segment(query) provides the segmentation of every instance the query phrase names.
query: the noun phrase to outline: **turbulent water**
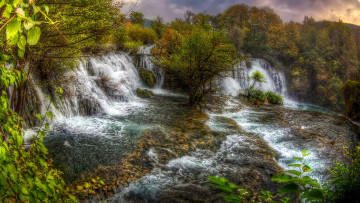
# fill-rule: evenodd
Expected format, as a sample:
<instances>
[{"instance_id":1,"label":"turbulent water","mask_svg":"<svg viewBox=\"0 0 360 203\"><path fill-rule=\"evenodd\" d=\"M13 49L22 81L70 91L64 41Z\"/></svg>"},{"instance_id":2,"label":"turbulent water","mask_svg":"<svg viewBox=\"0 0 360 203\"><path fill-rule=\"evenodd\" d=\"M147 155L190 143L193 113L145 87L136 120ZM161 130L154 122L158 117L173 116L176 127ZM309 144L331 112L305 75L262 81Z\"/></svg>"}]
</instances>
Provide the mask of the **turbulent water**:
<instances>
[{"instance_id":1,"label":"turbulent water","mask_svg":"<svg viewBox=\"0 0 360 203\"><path fill-rule=\"evenodd\" d=\"M207 124L210 135L221 134L223 138L213 137L219 144L212 150L204 148L192 150L182 156L176 157L165 163L160 160L159 149L149 149L146 155L154 167L149 173L121 190L108 201L112 202L138 200L149 202L165 200L175 193L187 196L195 195L193 191L204 190L202 194L208 194L206 180L208 175L225 176L240 184L249 181L246 176L250 176L255 173L262 177L256 180L267 180L266 187L273 187L268 180L270 175L276 174L279 166L286 169L293 156L299 156L302 150L309 149L312 154L306 161L316 170L310 175L322 181L327 168L334 162L333 157L338 152L325 153L328 149L323 139L335 140L339 145L349 143L355 139L340 140L320 134L316 136L310 136L314 127L311 123L299 120L298 112L321 123L337 122L342 119L332 115L325 109L316 106L294 102L287 95L285 74L273 69L265 60L254 59L248 69L242 62L230 76L222 80L221 93L225 95L231 95L225 104L221 106L221 111L204 110L209 117ZM60 103L60 110L51 107L57 118L52 125L52 130L45 141L55 166L63 171L66 181L71 182L82 177L85 172L90 172L101 166L112 166L122 164L121 159L133 150L145 130L154 129L167 132L176 120L181 120L186 112L191 110L186 105L187 100L186 96L171 93L161 89L164 79L164 72L152 64L149 54L151 47L144 47L137 56L132 57L125 53L114 53L88 59L80 62L77 71L71 75L75 81L67 86L67 96L64 102ZM256 88L266 91L271 90L285 97L285 107L273 108L259 108L246 105L234 98L251 84L248 78L255 71L259 71L264 75L266 82ZM156 97L147 100L138 98L135 93L136 88L145 88L138 74L140 67L153 71L157 80L157 86L152 89ZM349 137L356 135L346 123L340 129L333 128L331 132L342 133ZM38 88L37 93L46 106L46 95ZM309 110L327 113L328 114L316 113L315 118L310 111L297 111L299 110ZM225 120L230 120L235 127L230 128ZM164 148L162 150L177 155L172 150ZM323 128L314 129L323 132ZM42 113L47 110L42 106ZM178 191L188 191L183 193Z\"/></svg>"}]
</instances>

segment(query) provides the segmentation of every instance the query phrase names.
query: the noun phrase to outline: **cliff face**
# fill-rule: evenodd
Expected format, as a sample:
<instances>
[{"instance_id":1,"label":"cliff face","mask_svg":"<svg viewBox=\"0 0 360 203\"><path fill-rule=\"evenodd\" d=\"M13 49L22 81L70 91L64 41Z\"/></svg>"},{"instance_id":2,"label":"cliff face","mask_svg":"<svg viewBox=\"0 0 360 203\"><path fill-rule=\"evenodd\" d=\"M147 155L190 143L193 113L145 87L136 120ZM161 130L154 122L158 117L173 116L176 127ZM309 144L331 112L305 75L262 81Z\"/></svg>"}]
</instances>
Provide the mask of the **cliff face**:
<instances>
[{"instance_id":1,"label":"cliff face","mask_svg":"<svg viewBox=\"0 0 360 203\"><path fill-rule=\"evenodd\" d=\"M343 89L343 93L345 100L346 105L345 114L347 116L354 120L360 120L360 82L348 80L344 85Z\"/></svg>"}]
</instances>

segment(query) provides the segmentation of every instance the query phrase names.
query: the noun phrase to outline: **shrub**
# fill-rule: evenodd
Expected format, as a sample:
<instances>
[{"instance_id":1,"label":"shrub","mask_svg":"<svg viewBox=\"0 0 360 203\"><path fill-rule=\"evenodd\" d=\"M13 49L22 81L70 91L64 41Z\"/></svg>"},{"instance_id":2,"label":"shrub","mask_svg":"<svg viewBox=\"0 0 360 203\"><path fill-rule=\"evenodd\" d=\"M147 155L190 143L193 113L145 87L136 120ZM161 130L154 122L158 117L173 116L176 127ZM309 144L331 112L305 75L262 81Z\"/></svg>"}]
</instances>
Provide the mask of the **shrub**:
<instances>
[{"instance_id":1,"label":"shrub","mask_svg":"<svg viewBox=\"0 0 360 203\"><path fill-rule=\"evenodd\" d=\"M249 91L249 98L250 102L254 102L253 103L257 102L261 102L261 103L265 101L266 98L264 92L260 90L253 90L255 89Z\"/></svg>"},{"instance_id":2,"label":"shrub","mask_svg":"<svg viewBox=\"0 0 360 203\"><path fill-rule=\"evenodd\" d=\"M127 32L127 28L125 26L121 26L114 32L113 37L113 41L116 46L117 49L121 49L120 50L125 48L125 44L128 40Z\"/></svg>"},{"instance_id":3,"label":"shrub","mask_svg":"<svg viewBox=\"0 0 360 203\"><path fill-rule=\"evenodd\" d=\"M359 194L360 188L360 146L358 146L355 151L355 152L351 154L347 152L347 153L352 159L350 166L346 166L343 164L338 163L329 171L332 175L328 183L332 186L333 190L329 191L328 197L329 201L336 202L352 202L355 200L360 200L360 192Z\"/></svg>"},{"instance_id":4,"label":"shrub","mask_svg":"<svg viewBox=\"0 0 360 203\"><path fill-rule=\"evenodd\" d=\"M265 97L268 102L272 104L283 104L283 99L281 95L278 95L271 91L269 91L265 93Z\"/></svg>"},{"instance_id":5,"label":"shrub","mask_svg":"<svg viewBox=\"0 0 360 203\"><path fill-rule=\"evenodd\" d=\"M130 54L134 54L138 53L139 50L142 45L143 45L142 42L138 41L127 41L126 43L125 41L124 48L124 49L130 52Z\"/></svg>"},{"instance_id":6,"label":"shrub","mask_svg":"<svg viewBox=\"0 0 360 203\"><path fill-rule=\"evenodd\" d=\"M155 31L151 29L145 28L139 25L132 25L127 28L127 33L130 41L139 41L143 43L143 44L147 44L154 43L156 39L157 36Z\"/></svg>"}]
</instances>

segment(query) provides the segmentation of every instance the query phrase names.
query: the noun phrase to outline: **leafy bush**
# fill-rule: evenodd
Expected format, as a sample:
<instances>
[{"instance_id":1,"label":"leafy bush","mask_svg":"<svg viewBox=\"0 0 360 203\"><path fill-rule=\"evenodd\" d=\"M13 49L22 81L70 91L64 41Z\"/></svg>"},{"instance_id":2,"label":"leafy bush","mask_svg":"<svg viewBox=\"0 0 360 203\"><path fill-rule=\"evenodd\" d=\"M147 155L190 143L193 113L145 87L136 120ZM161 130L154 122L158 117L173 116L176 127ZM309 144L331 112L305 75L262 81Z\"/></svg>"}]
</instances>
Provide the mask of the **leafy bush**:
<instances>
[{"instance_id":1,"label":"leafy bush","mask_svg":"<svg viewBox=\"0 0 360 203\"><path fill-rule=\"evenodd\" d=\"M125 48L125 44L128 40L127 32L127 28L125 26L121 26L114 32L113 37L113 42L116 46L118 50L119 49L121 50Z\"/></svg>"},{"instance_id":2,"label":"leafy bush","mask_svg":"<svg viewBox=\"0 0 360 203\"><path fill-rule=\"evenodd\" d=\"M328 199L333 202L352 202L355 200L360 200L360 192L359 194L360 188L360 146L358 146L353 154L347 153L352 159L352 162L350 166L346 166L343 164L338 163L329 171L332 175L329 181L329 185L333 186L333 190L329 191Z\"/></svg>"},{"instance_id":3,"label":"leafy bush","mask_svg":"<svg viewBox=\"0 0 360 203\"><path fill-rule=\"evenodd\" d=\"M312 201L322 201L324 198L324 192L322 188L316 179L312 179L304 174L313 171L309 166L304 163L304 158L309 155L305 149L302 153L302 157L294 157L293 159L299 162L298 164L292 164L288 167L295 167L299 170L293 170L285 171L284 174L280 174L273 177L271 180L282 183L286 183L286 185L280 189L279 189L275 195L268 191L261 191L259 194L243 189L235 184L230 182L226 179L222 177L209 176L209 182L216 185L217 189L227 194L223 195L223 199L227 202L233 203L252 202L289 202L291 199L287 197L280 199L280 195L281 196L292 193L296 195L297 200L294 202L300 202L301 200Z\"/></svg>"},{"instance_id":4,"label":"leafy bush","mask_svg":"<svg viewBox=\"0 0 360 203\"><path fill-rule=\"evenodd\" d=\"M129 39L129 40L138 42L139 41L143 43L143 44L147 44L154 43L157 37L157 35L155 31L151 29L145 28L139 25L132 25L127 28L127 32Z\"/></svg>"},{"instance_id":5,"label":"leafy bush","mask_svg":"<svg viewBox=\"0 0 360 203\"><path fill-rule=\"evenodd\" d=\"M142 45L142 42L138 41L127 41L126 43L125 41L124 48L124 49L130 52L130 54L134 54L138 53L139 50Z\"/></svg>"},{"instance_id":6,"label":"leafy bush","mask_svg":"<svg viewBox=\"0 0 360 203\"><path fill-rule=\"evenodd\" d=\"M249 98L250 102L254 102L253 103L257 102L261 102L261 103L265 101L266 98L264 92L260 90L253 90L255 89L249 91Z\"/></svg>"},{"instance_id":7,"label":"leafy bush","mask_svg":"<svg viewBox=\"0 0 360 203\"><path fill-rule=\"evenodd\" d=\"M265 93L265 97L268 102L272 104L283 104L283 99L281 95L278 95L271 91L269 91Z\"/></svg>"}]
</instances>

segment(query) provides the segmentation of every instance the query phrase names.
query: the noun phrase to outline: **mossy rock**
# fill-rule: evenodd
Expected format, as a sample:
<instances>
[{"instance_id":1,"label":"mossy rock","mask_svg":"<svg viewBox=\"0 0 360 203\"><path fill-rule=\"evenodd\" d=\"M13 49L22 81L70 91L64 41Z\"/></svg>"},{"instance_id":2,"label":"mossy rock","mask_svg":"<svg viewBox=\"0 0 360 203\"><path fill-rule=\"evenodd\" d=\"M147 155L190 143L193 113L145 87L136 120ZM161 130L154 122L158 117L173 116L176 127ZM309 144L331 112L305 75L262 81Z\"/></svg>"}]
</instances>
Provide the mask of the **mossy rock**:
<instances>
[{"instance_id":1,"label":"mossy rock","mask_svg":"<svg viewBox=\"0 0 360 203\"><path fill-rule=\"evenodd\" d=\"M346 105L345 115L349 116L351 119L356 120L360 120L360 82L348 80L344 85L343 90L344 97Z\"/></svg>"},{"instance_id":2,"label":"mossy rock","mask_svg":"<svg viewBox=\"0 0 360 203\"><path fill-rule=\"evenodd\" d=\"M149 90L145 89L139 89L139 87L136 91L138 97L143 98L149 98L153 96L154 96L153 92Z\"/></svg>"},{"instance_id":3,"label":"mossy rock","mask_svg":"<svg viewBox=\"0 0 360 203\"><path fill-rule=\"evenodd\" d=\"M141 69L139 71L140 77L145 84L147 86L151 88L155 86L157 82L155 76L151 70Z\"/></svg>"}]
</instances>

